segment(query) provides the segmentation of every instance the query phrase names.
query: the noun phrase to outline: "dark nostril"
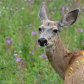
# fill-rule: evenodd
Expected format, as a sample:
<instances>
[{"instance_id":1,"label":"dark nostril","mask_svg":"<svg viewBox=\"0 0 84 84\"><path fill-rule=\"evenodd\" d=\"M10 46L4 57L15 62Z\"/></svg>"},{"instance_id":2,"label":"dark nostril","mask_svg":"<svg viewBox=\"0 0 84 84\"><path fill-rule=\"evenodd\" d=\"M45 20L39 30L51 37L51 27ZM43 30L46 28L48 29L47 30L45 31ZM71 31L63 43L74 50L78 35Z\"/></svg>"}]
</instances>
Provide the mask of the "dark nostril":
<instances>
[{"instance_id":1,"label":"dark nostril","mask_svg":"<svg viewBox=\"0 0 84 84\"><path fill-rule=\"evenodd\" d=\"M40 43L40 39L39 38L38 43Z\"/></svg>"},{"instance_id":2,"label":"dark nostril","mask_svg":"<svg viewBox=\"0 0 84 84\"><path fill-rule=\"evenodd\" d=\"M47 43L47 40L45 39L44 38L44 43L48 44Z\"/></svg>"},{"instance_id":3,"label":"dark nostril","mask_svg":"<svg viewBox=\"0 0 84 84\"><path fill-rule=\"evenodd\" d=\"M38 43L42 46L47 45L47 40L44 38L40 38L38 41Z\"/></svg>"}]
</instances>

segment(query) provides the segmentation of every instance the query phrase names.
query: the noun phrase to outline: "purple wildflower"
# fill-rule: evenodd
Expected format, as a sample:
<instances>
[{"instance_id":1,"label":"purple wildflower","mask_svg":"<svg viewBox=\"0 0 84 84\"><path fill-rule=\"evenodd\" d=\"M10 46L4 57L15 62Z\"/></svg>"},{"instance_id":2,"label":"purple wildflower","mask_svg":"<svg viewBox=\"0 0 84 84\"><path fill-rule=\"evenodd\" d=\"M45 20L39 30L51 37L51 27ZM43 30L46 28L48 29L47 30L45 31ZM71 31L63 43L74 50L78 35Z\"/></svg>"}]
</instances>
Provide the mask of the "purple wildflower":
<instances>
[{"instance_id":1,"label":"purple wildflower","mask_svg":"<svg viewBox=\"0 0 84 84\"><path fill-rule=\"evenodd\" d=\"M56 9L56 7L53 8Z\"/></svg>"},{"instance_id":2,"label":"purple wildflower","mask_svg":"<svg viewBox=\"0 0 84 84\"><path fill-rule=\"evenodd\" d=\"M17 6L16 10L20 9L18 8Z\"/></svg>"},{"instance_id":3,"label":"purple wildflower","mask_svg":"<svg viewBox=\"0 0 84 84\"><path fill-rule=\"evenodd\" d=\"M21 9L24 10L24 8Z\"/></svg>"},{"instance_id":4,"label":"purple wildflower","mask_svg":"<svg viewBox=\"0 0 84 84\"><path fill-rule=\"evenodd\" d=\"M22 51L19 51L19 53L22 53Z\"/></svg>"},{"instance_id":5,"label":"purple wildflower","mask_svg":"<svg viewBox=\"0 0 84 84\"><path fill-rule=\"evenodd\" d=\"M30 1L32 0L27 0Z\"/></svg>"},{"instance_id":6,"label":"purple wildflower","mask_svg":"<svg viewBox=\"0 0 84 84\"><path fill-rule=\"evenodd\" d=\"M73 50L75 50L75 47L73 47Z\"/></svg>"},{"instance_id":7,"label":"purple wildflower","mask_svg":"<svg viewBox=\"0 0 84 84\"><path fill-rule=\"evenodd\" d=\"M37 30L36 32L32 32L32 36L36 34L37 36L38 34Z\"/></svg>"},{"instance_id":8,"label":"purple wildflower","mask_svg":"<svg viewBox=\"0 0 84 84\"><path fill-rule=\"evenodd\" d=\"M16 53L16 51L13 52Z\"/></svg>"},{"instance_id":9,"label":"purple wildflower","mask_svg":"<svg viewBox=\"0 0 84 84\"><path fill-rule=\"evenodd\" d=\"M65 15L64 12L65 7L63 6L62 10L62 14ZM67 7L66 6L66 10L69 11L69 8Z\"/></svg>"},{"instance_id":10,"label":"purple wildflower","mask_svg":"<svg viewBox=\"0 0 84 84\"><path fill-rule=\"evenodd\" d=\"M16 4L15 4L16 6L18 5Z\"/></svg>"},{"instance_id":11,"label":"purple wildflower","mask_svg":"<svg viewBox=\"0 0 84 84\"><path fill-rule=\"evenodd\" d=\"M43 57L47 60L46 61L48 60L47 56L43 54L43 55L40 56L40 58Z\"/></svg>"},{"instance_id":12,"label":"purple wildflower","mask_svg":"<svg viewBox=\"0 0 84 84\"><path fill-rule=\"evenodd\" d=\"M19 62L21 61L21 58L17 58L16 61Z\"/></svg>"},{"instance_id":13,"label":"purple wildflower","mask_svg":"<svg viewBox=\"0 0 84 84\"><path fill-rule=\"evenodd\" d=\"M9 40L6 41L9 45L11 41Z\"/></svg>"},{"instance_id":14,"label":"purple wildflower","mask_svg":"<svg viewBox=\"0 0 84 84\"><path fill-rule=\"evenodd\" d=\"M9 45L13 39L11 37L11 39L6 41Z\"/></svg>"},{"instance_id":15,"label":"purple wildflower","mask_svg":"<svg viewBox=\"0 0 84 84\"><path fill-rule=\"evenodd\" d=\"M64 6L62 9L62 14L65 15L64 12Z\"/></svg>"},{"instance_id":16,"label":"purple wildflower","mask_svg":"<svg viewBox=\"0 0 84 84\"><path fill-rule=\"evenodd\" d=\"M84 46L84 42L82 42L83 47Z\"/></svg>"},{"instance_id":17,"label":"purple wildflower","mask_svg":"<svg viewBox=\"0 0 84 84\"><path fill-rule=\"evenodd\" d=\"M17 56L17 54L14 54L14 56Z\"/></svg>"},{"instance_id":18,"label":"purple wildflower","mask_svg":"<svg viewBox=\"0 0 84 84\"><path fill-rule=\"evenodd\" d=\"M64 7L62 9L64 12Z\"/></svg>"},{"instance_id":19,"label":"purple wildflower","mask_svg":"<svg viewBox=\"0 0 84 84\"><path fill-rule=\"evenodd\" d=\"M41 55L40 58L44 56L42 55Z\"/></svg>"},{"instance_id":20,"label":"purple wildflower","mask_svg":"<svg viewBox=\"0 0 84 84\"><path fill-rule=\"evenodd\" d=\"M11 37L10 41L14 40L12 39Z\"/></svg>"},{"instance_id":21,"label":"purple wildflower","mask_svg":"<svg viewBox=\"0 0 84 84\"><path fill-rule=\"evenodd\" d=\"M79 29L81 33L82 31L83 33L83 29Z\"/></svg>"},{"instance_id":22,"label":"purple wildflower","mask_svg":"<svg viewBox=\"0 0 84 84\"><path fill-rule=\"evenodd\" d=\"M46 60L47 62L48 59L46 55L44 55L44 57Z\"/></svg>"},{"instance_id":23,"label":"purple wildflower","mask_svg":"<svg viewBox=\"0 0 84 84\"><path fill-rule=\"evenodd\" d=\"M32 0L31 3L34 3Z\"/></svg>"},{"instance_id":24,"label":"purple wildflower","mask_svg":"<svg viewBox=\"0 0 84 84\"><path fill-rule=\"evenodd\" d=\"M34 55L34 52L31 52L32 55Z\"/></svg>"},{"instance_id":25,"label":"purple wildflower","mask_svg":"<svg viewBox=\"0 0 84 84\"><path fill-rule=\"evenodd\" d=\"M70 8L66 7L66 10L69 11L69 9Z\"/></svg>"},{"instance_id":26,"label":"purple wildflower","mask_svg":"<svg viewBox=\"0 0 84 84\"><path fill-rule=\"evenodd\" d=\"M11 43L14 44L14 42Z\"/></svg>"},{"instance_id":27,"label":"purple wildflower","mask_svg":"<svg viewBox=\"0 0 84 84\"><path fill-rule=\"evenodd\" d=\"M78 32L78 29L76 29L76 32Z\"/></svg>"},{"instance_id":28,"label":"purple wildflower","mask_svg":"<svg viewBox=\"0 0 84 84\"><path fill-rule=\"evenodd\" d=\"M21 43L18 43L18 45L21 45Z\"/></svg>"}]
</instances>

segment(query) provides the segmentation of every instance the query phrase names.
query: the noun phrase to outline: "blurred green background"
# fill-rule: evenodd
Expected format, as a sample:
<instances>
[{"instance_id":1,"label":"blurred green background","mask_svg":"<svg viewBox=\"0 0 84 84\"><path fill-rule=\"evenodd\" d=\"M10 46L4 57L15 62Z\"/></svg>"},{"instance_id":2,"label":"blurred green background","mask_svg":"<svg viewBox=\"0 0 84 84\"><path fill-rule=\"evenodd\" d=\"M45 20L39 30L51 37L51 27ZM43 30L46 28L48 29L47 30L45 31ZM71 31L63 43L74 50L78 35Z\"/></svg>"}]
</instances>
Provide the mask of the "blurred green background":
<instances>
[{"instance_id":1,"label":"blurred green background","mask_svg":"<svg viewBox=\"0 0 84 84\"><path fill-rule=\"evenodd\" d=\"M84 0L0 0L0 84L63 84L63 80L61 78L54 70L51 66L49 62L46 58L44 49L40 48L38 45L37 41L39 37L38 27L41 25L41 22L38 15L39 14L39 10L42 3L43 2L47 3L46 4L46 8L48 16L50 20L58 21L62 19L63 15L64 16L62 12L65 14L68 12L67 7L69 10L70 11L75 9L79 7L80 8L80 12L77 20L75 24L74 25L67 28L65 28L60 32L61 38L65 47L72 51L84 49L84 10L83 3L84 5ZM63 11L63 7L65 8Z\"/></svg>"}]
</instances>

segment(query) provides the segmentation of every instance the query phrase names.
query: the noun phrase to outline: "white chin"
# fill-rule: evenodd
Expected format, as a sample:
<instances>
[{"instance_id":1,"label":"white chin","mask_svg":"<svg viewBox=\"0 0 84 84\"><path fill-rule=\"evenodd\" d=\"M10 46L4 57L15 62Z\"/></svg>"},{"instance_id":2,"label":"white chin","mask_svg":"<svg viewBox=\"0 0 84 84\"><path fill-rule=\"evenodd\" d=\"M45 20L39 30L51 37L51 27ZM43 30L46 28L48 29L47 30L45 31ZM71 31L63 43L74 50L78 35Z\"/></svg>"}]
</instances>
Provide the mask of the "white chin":
<instances>
[{"instance_id":1,"label":"white chin","mask_svg":"<svg viewBox=\"0 0 84 84\"><path fill-rule=\"evenodd\" d=\"M40 46L39 44L39 47L46 48L48 46Z\"/></svg>"}]
</instances>

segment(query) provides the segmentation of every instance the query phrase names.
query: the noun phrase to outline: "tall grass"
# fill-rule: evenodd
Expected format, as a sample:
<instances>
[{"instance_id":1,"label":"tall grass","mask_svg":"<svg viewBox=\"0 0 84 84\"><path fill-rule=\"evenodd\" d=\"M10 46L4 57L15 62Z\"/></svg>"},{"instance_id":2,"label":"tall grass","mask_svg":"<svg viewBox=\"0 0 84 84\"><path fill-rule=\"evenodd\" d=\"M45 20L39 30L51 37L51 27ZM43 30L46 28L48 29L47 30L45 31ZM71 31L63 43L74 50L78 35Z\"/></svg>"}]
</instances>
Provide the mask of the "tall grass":
<instances>
[{"instance_id":1,"label":"tall grass","mask_svg":"<svg viewBox=\"0 0 84 84\"><path fill-rule=\"evenodd\" d=\"M82 0L78 0L81 2L75 2L75 0L36 0L0 0L0 84L63 84L63 81L59 76L54 70L51 66L48 60L47 60L42 56L43 57L39 57L44 54L45 54L45 50L39 47L38 46L37 41L39 37L38 30L38 28L41 24L40 20L38 15L41 3L44 1L46 4L46 8L49 19L57 21L62 19L63 15L62 14L62 7L68 7L70 11L73 9L74 9L79 6L81 7L81 11L82 9ZM68 49L72 51L84 49L84 31L83 24L84 18L83 20L84 15L82 10L80 15L79 13L79 17L77 21L74 25L64 29L64 30L60 32L63 43L66 48L66 45ZM76 3L74 4L72 4L73 1ZM67 12L65 9L65 13ZM81 28L82 30L82 31L80 30ZM37 32L36 34L34 33ZM20 59L17 59L18 58Z\"/></svg>"}]
</instances>

